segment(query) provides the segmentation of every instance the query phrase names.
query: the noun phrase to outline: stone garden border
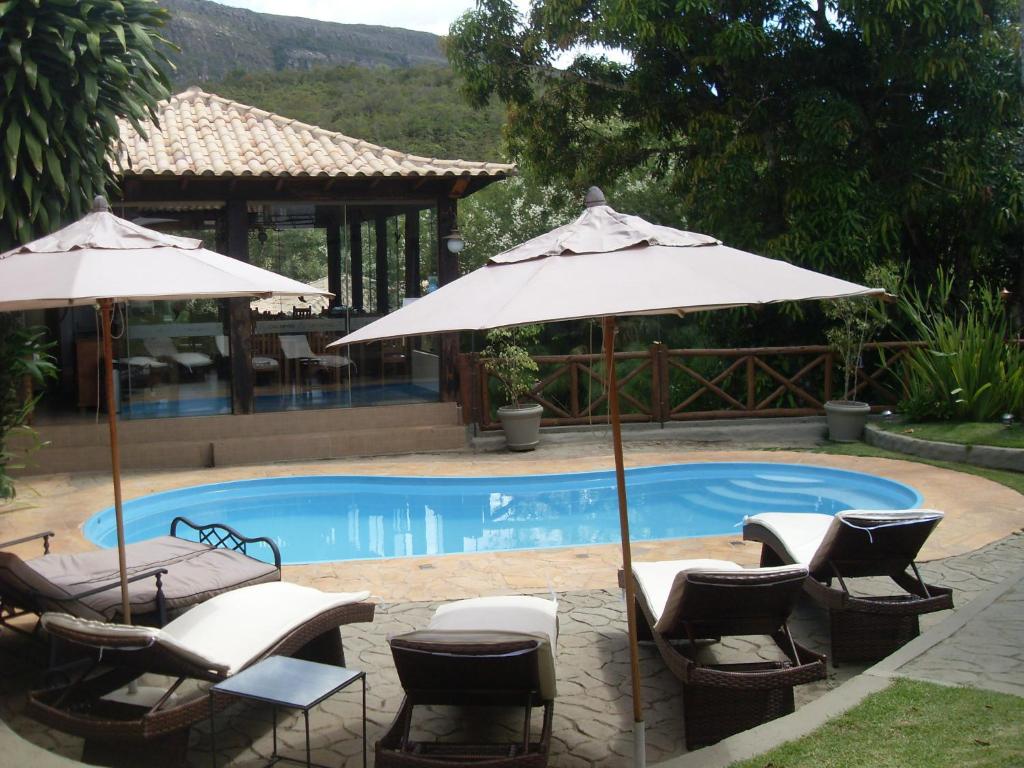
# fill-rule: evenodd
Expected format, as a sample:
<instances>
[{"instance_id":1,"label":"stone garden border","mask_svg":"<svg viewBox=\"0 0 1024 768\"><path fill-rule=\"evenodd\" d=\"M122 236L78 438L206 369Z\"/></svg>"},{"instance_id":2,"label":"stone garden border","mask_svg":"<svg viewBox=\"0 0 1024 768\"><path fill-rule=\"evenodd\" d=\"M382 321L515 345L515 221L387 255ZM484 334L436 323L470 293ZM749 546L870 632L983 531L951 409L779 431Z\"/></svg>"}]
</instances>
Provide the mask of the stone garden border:
<instances>
[{"instance_id":1,"label":"stone garden border","mask_svg":"<svg viewBox=\"0 0 1024 768\"><path fill-rule=\"evenodd\" d=\"M980 445L968 445L920 439L888 431L874 424L870 424L865 428L864 439L868 444L876 447L929 459L963 463L994 469L1024 472L1024 449L1009 448Z\"/></svg>"}]
</instances>

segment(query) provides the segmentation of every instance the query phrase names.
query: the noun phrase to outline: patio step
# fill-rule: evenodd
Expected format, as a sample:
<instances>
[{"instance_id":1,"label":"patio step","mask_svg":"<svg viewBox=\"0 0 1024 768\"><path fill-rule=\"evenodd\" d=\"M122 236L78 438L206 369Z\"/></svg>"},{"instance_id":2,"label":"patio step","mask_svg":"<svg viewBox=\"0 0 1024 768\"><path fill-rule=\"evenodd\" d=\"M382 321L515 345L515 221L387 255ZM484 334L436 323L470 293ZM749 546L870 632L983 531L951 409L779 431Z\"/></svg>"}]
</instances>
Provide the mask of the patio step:
<instances>
[{"instance_id":1,"label":"patio step","mask_svg":"<svg viewBox=\"0 0 1024 768\"><path fill-rule=\"evenodd\" d=\"M352 430L342 432L318 433L296 435L284 435L268 438L229 438L212 441L212 458L214 466L228 466L292 460L316 460L358 456L365 456L461 449L466 446L466 428L460 425L429 425L397 428Z\"/></svg>"},{"instance_id":2,"label":"patio step","mask_svg":"<svg viewBox=\"0 0 1024 768\"><path fill-rule=\"evenodd\" d=\"M455 403L423 403L417 404L267 413L263 414L126 421L118 423L123 469L157 469L203 467L295 460L311 460L362 455L374 455L458 449L466 446L466 432ZM65 472L110 471L108 426L102 423L43 425L38 428L39 436L50 444L30 457L31 467L19 472L26 475Z\"/></svg>"}]
</instances>

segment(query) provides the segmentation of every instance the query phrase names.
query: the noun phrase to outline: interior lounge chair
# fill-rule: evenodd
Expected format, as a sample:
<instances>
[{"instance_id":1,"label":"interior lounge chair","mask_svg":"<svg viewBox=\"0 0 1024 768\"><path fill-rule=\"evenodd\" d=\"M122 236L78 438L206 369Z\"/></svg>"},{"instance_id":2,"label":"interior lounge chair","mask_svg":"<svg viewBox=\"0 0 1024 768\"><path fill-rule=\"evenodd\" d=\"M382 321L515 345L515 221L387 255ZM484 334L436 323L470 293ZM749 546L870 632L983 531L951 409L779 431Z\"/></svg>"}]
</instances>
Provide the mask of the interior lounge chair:
<instances>
[{"instance_id":1,"label":"interior lounge chair","mask_svg":"<svg viewBox=\"0 0 1024 768\"><path fill-rule=\"evenodd\" d=\"M808 572L802 567L744 569L729 560L681 560L633 564L639 621L647 636L654 641L667 666L683 683L685 733L687 748L693 750L794 711L794 686L826 678L825 657L795 643L786 624ZM723 636L768 635L774 643L770 660L762 649L755 660L731 658L716 644Z\"/></svg>"},{"instance_id":2,"label":"interior lounge chair","mask_svg":"<svg viewBox=\"0 0 1024 768\"><path fill-rule=\"evenodd\" d=\"M279 362L276 358L265 355L251 355L251 364L253 373L257 375L266 375L277 374L279 370ZM226 359L230 357L229 353L230 347L227 335L219 334L214 337L217 350L221 357Z\"/></svg>"},{"instance_id":3,"label":"interior lounge chair","mask_svg":"<svg viewBox=\"0 0 1024 768\"><path fill-rule=\"evenodd\" d=\"M116 367L119 372L121 382L124 387L129 385L152 387L158 383L161 374L168 368L169 364L149 356L136 355L123 358L114 361Z\"/></svg>"},{"instance_id":4,"label":"interior lounge chair","mask_svg":"<svg viewBox=\"0 0 1024 768\"><path fill-rule=\"evenodd\" d=\"M351 359L343 355L314 353L305 334L283 334L278 337L282 353L288 364L294 367L297 375L303 370L310 374L322 370L331 372L337 383L340 383L342 372L350 368L355 373L355 365Z\"/></svg>"},{"instance_id":5,"label":"interior lounge chair","mask_svg":"<svg viewBox=\"0 0 1024 768\"><path fill-rule=\"evenodd\" d=\"M182 352L178 350L171 338L165 337L149 337L142 341L148 353L154 357L172 361L191 374L197 374L202 372L213 365L213 361L208 355L198 352Z\"/></svg>"},{"instance_id":6,"label":"interior lounge chair","mask_svg":"<svg viewBox=\"0 0 1024 768\"><path fill-rule=\"evenodd\" d=\"M953 607L951 589L925 584L915 562L921 548L944 514L938 511L918 509L903 511L847 510L834 516L812 513L766 513L748 517L744 522L743 539L762 543L761 564L795 563L806 566L809 572L804 591L829 610L831 630L831 654L834 661L874 661L885 657L918 635L920 615ZM851 578L889 576L904 592L896 595L852 594L848 583Z\"/></svg>"},{"instance_id":7,"label":"interior lounge chair","mask_svg":"<svg viewBox=\"0 0 1024 768\"><path fill-rule=\"evenodd\" d=\"M165 624L169 617L221 593L249 585L281 580L280 554L275 543L266 537L247 538L224 524L199 525L179 516L172 522L169 535L126 545L126 557L128 568L130 601L135 623ZM122 610L117 549L113 548L70 554L49 554L51 531L0 544L0 625L19 630L19 626L7 622L22 615L58 611L84 618L105 621L117 620ZM16 545L42 539L44 555L26 561L10 549ZM247 554L248 549L263 546L274 562L265 562Z\"/></svg>"},{"instance_id":8,"label":"interior lounge chair","mask_svg":"<svg viewBox=\"0 0 1024 768\"><path fill-rule=\"evenodd\" d=\"M248 587L220 595L196 606L161 629L103 623L56 613L44 613L41 624L53 639L79 647L86 655L68 684L29 692L26 710L33 717L48 726L86 739L83 760L105 762L114 754L121 763L139 758L138 765L152 765L157 761L183 765L189 726L212 715L207 683L219 682L271 655L288 655L336 665L345 665L340 625L373 620L375 605L366 601L370 593L329 593L291 583L277 582ZM214 709L220 710L228 702L215 696Z\"/></svg>"},{"instance_id":9,"label":"interior lounge chair","mask_svg":"<svg viewBox=\"0 0 1024 768\"><path fill-rule=\"evenodd\" d=\"M456 764L484 765L488 768L540 768L548 763L555 689L554 649L557 637L557 603L540 598L523 596L472 598L439 606L427 629L388 638L405 697L394 722L375 748L376 768L427 768ZM503 732L499 743L474 737L461 741L420 740L415 736L414 707L445 705L468 707L522 707L522 732L512 741ZM532 709L543 706L543 719L538 740L532 740Z\"/></svg>"}]
</instances>

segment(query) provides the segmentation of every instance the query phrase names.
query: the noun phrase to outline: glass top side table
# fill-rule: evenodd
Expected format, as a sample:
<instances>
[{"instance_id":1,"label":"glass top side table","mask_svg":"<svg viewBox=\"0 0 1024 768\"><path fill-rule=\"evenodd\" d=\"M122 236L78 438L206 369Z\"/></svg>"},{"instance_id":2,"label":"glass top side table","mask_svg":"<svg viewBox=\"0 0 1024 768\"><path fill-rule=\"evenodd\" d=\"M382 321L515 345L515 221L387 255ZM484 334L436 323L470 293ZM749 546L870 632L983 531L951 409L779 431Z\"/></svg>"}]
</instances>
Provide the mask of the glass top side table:
<instances>
[{"instance_id":1,"label":"glass top side table","mask_svg":"<svg viewBox=\"0 0 1024 768\"><path fill-rule=\"evenodd\" d=\"M272 656L213 686L209 691L210 702L211 764L216 768L216 753L214 719L214 696L228 696L259 701L273 705L273 749L269 766L281 761L304 763L299 759L277 755L277 707L284 707L302 710L304 719L306 748L305 766L312 768L310 743L309 710L358 680L362 681L362 719L363 767L367 766L366 729L366 687L365 672L283 656Z\"/></svg>"}]
</instances>

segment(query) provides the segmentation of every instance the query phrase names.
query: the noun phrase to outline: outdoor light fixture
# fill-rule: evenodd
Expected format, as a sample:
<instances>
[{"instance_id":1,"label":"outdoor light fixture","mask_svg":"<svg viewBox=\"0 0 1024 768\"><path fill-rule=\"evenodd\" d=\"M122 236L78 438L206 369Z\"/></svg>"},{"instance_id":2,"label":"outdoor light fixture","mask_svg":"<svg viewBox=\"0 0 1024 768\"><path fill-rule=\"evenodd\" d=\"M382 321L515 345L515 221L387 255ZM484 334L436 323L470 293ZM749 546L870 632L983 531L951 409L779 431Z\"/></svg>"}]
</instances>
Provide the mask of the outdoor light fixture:
<instances>
[{"instance_id":1,"label":"outdoor light fixture","mask_svg":"<svg viewBox=\"0 0 1024 768\"><path fill-rule=\"evenodd\" d=\"M882 411L880 415L883 420L889 422L894 420L896 415L892 410L886 410Z\"/></svg>"},{"instance_id":2,"label":"outdoor light fixture","mask_svg":"<svg viewBox=\"0 0 1024 768\"><path fill-rule=\"evenodd\" d=\"M1013 426L1014 420L1013 414L1009 413L1005 413L1001 415L1000 421L1004 427L1009 427Z\"/></svg>"},{"instance_id":3,"label":"outdoor light fixture","mask_svg":"<svg viewBox=\"0 0 1024 768\"><path fill-rule=\"evenodd\" d=\"M449 234L442 237L445 241L449 252L453 254L458 254L465 248L465 242L461 235L456 225L453 226Z\"/></svg>"}]
</instances>

